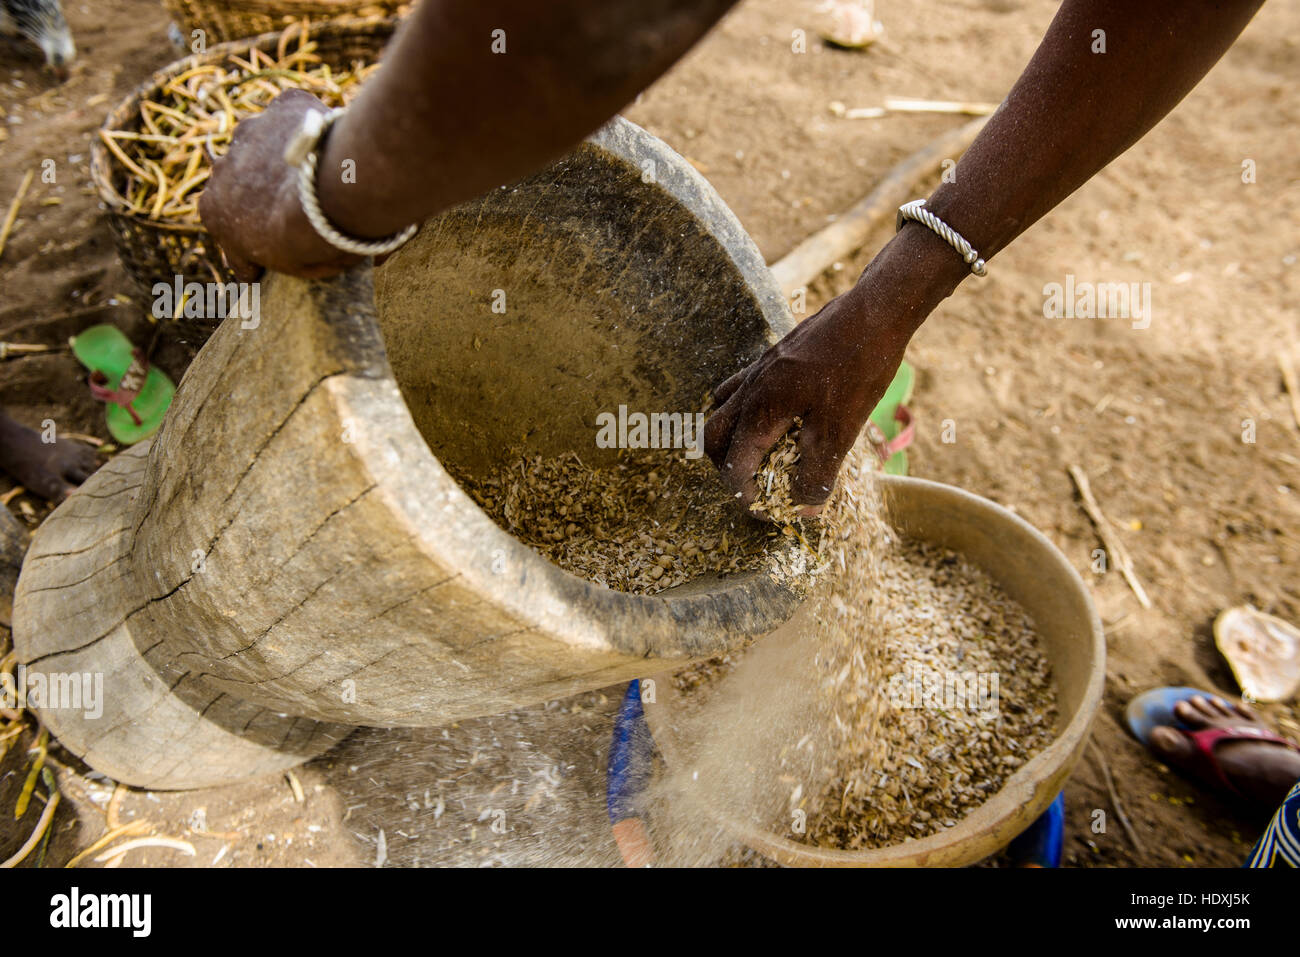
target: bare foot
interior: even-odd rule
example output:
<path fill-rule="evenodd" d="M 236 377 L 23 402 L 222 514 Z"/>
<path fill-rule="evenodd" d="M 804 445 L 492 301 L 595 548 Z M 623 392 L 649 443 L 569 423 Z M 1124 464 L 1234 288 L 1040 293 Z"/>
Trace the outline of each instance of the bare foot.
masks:
<path fill-rule="evenodd" d="M 0 412 L 0 468 L 31 493 L 56 503 L 60 502 L 100 466 L 95 448 L 72 440 L 60 440 L 53 443 L 43 442 L 39 433 L 16 422 Z"/>
<path fill-rule="evenodd" d="M 1220 742 L 1214 746 L 1214 754 L 1225 776 L 1242 794 L 1266 804 L 1278 805 L 1300 778 L 1300 753 L 1274 742 L 1241 740 Z M 1274 732 L 1246 705 L 1198 695 L 1176 704 L 1174 714 L 1193 731 L 1209 728 L 1256 728 L 1263 731 Z M 1206 777 L 1195 745 L 1187 735 L 1172 727 L 1160 726 L 1152 730 L 1149 740 L 1152 750 L 1168 763 L 1201 778 L 1206 783 L 1220 785 L 1219 781 Z"/>

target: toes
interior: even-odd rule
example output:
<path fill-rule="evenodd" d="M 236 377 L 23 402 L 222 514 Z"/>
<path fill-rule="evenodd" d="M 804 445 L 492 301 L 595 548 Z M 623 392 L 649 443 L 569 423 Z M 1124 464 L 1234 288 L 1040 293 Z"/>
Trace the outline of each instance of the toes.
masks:
<path fill-rule="evenodd" d="M 1197 695 L 1190 699 L 1191 704 L 1196 710 L 1202 721 L 1209 722 L 1215 719 L 1223 716 L 1223 712 L 1215 705 L 1210 697 L 1202 695 Z"/>
<path fill-rule="evenodd" d="M 1205 698 L 1201 696 L 1196 696 L 1179 702 L 1174 706 L 1173 712 L 1178 719 L 1187 725 L 1197 728 L 1203 727 L 1215 716 L 1215 712 L 1208 710 L 1209 706 Z"/>
<path fill-rule="evenodd" d="M 1258 723 L 1264 723 L 1260 714 L 1248 706 L 1243 702 L 1237 702 L 1232 705 L 1238 715 L 1250 721 Z"/>
<path fill-rule="evenodd" d="M 1214 708 L 1221 717 L 1233 717 L 1237 716 L 1237 712 L 1230 703 L 1217 696 L 1210 699 L 1210 706 Z"/>
<path fill-rule="evenodd" d="M 1187 736 L 1174 728 L 1162 725 L 1152 729 L 1148 741 L 1151 750 L 1169 763 L 1180 766 L 1188 764 L 1194 756 L 1195 746 Z"/>

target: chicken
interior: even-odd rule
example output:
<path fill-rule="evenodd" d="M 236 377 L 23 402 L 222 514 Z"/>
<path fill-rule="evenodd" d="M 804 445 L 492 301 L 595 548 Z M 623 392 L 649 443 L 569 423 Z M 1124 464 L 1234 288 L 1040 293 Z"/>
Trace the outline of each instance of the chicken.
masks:
<path fill-rule="evenodd" d="M 24 37 L 42 50 L 49 66 L 59 78 L 66 78 L 69 66 L 75 58 L 76 52 L 74 43 L 60 4 L 60 0 L 0 0 L 0 34 Z"/>

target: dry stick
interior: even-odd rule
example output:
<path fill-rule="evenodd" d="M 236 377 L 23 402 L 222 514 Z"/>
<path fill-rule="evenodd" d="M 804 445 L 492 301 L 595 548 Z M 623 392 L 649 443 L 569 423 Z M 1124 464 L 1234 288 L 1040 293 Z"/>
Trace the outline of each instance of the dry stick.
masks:
<path fill-rule="evenodd" d="M 882 107 L 871 107 L 846 109 L 842 103 L 836 102 L 831 104 L 830 111 L 835 115 L 847 120 L 870 119 L 878 119 L 887 115 L 891 112 Z"/>
<path fill-rule="evenodd" d="M 78 441 L 98 447 L 104 445 L 105 441 L 98 437 L 86 433 L 72 432 L 64 432 L 58 438 Z"/>
<path fill-rule="evenodd" d="M 118 815 L 121 803 L 127 792 L 126 786 L 117 781 L 112 795 L 106 809 L 106 823 L 111 830 L 119 827 L 120 823 Z"/>
<path fill-rule="evenodd" d="M 24 323 L 25 328 L 47 325 L 115 309 L 131 309 L 130 302 L 123 302 L 113 303 L 105 302 L 95 305 L 87 306 L 50 316 L 44 316 L 29 323 Z M 49 349 L 57 350 L 66 348 L 65 346 L 53 346 Z M 16 344 L 10 343 L 11 346 Z"/>
<path fill-rule="evenodd" d="M 1277 355 L 1277 359 L 1285 389 L 1289 395 L 1291 411 L 1297 428 L 1300 429 L 1300 384 L 1297 380 L 1297 374 L 1289 356 L 1284 352 L 1279 351 Z"/>
<path fill-rule="evenodd" d="M 1102 752 L 1094 741 L 1090 739 L 1089 744 L 1094 756 L 1100 767 L 1112 805 L 1119 820 L 1135 849 L 1140 853 L 1145 854 L 1145 850 L 1125 812 L 1112 778 L 1111 772 Z"/>
<path fill-rule="evenodd" d="M 0 869 L 13 868 L 23 860 L 37 846 L 51 822 L 55 811 L 61 799 L 60 793 L 56 790 L 48 801 L 43 812 L 27 842 L 12 856 L 0 864 Z"/>
<path fill-rule="evenodd" d="M 909 199 L 917 183 L 931 172 L 941 161 L 962 154 L 987 122 L 987 117 L 980 117 L 944 134 L 894 167 L 874 190 L 831 224 L 806 239 L 770 268 L 787 297 L 804 287 L 835 261 L 851 254 L 864 245 L 872 230 L 883 220 L 894 216 L 898 207 Z"/>
<path fill-rule="evenodd" d="M 296 802 L 301 804 L 305 802 L 305 796 L 300 782 L 292 770 L 287 772 L 286 777 L 294 796 Z"/>
<path fill-rule="evenodd" d="M 14 819 L 18 820 L 25 814 L 36 784 L 48 755 L 49 734 L 47 729 L 42 729 L 35 746 L 27 752 L 36 756 L 32 764 L 30 772 L 16 802 Z"/>
<path fill-rule="evenodd" d="M 136 820 L 108 831 L 88 847 L 77 854 L 65 864 L 65 868 L 74 868 L 82 861 L 119 837 L 129 834 L 134 834 L 148 829 L 150 825 L 146 820 Z"/>
<path fill-rule="evenodd" d="M 1076 465 L 1071 464 L 1067 469 L 1079 493 L 1085 511 L 1094 525 L 1105 548 L 1144 608 L 1152 608 L 1151 602 L 1145 590 L 1137 577 L 1130 557 L 1122 542 L 1118 538 L 1105 517 L 1091 491 L 1087 475 Z"/>
<path fill-rule="evenodd" d="M 111 848 L 95 857 L 94 861 L 99 863 L 110 862 L 115 859 L 120 859 L 131 850 L 147 847 L 159 847 L 177 850 L 191 857 L 195 856 L 196 852 L 193 846 L 188 842 L 175 838 L 165 837 L 145 837 L 128 841 Z"/>
<path fill-rule="evenodd" d="M 940 101 L 904 98 L 886 98 L 883 105 L 886 110 L 894 112 L 926 112 L 963 114 L 979 116 L 986 116 L 994 113 L 1000 104 L 995 103 L 960 101 Z"/>
<path fill-rule="evenodd" d="M 6 244 L 17 217 L 18 211 L 34 177 L 34 170 L 29 169 L 25 175 L 17 192 L 9 208 L 2 227 L 0 227 L 0 256 L 3 256 Z"/>
<path fill-rule="evenodd" d="M 0 360 L 18 356 L 42 353 L 61 350 L 65 347 L 40 344 L 19 343 L 0 341 Z"/>

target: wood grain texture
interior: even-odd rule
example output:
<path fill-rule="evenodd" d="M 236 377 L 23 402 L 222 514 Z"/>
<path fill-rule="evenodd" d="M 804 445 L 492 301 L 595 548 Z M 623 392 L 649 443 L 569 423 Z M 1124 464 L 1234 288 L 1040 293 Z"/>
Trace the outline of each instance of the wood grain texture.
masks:
<path fill-rule="evenodd" d="M 703 392 L 790 327 L 790 315 L 752 243 L 706 182 L 665 144 L 620 120 L 555 167 L 475 205 L 432 222 L 382 269 L 385 290 L 377 300 L 369 266 L 320 283 L 273 275 L 263 283 L 259 327 L 226 321 L 195 359 L 151 448 L 121 455 L 64 503 L 37 533 L 19 585 L 14 637 L 22 660 L 40 666 L 104 671 L 120 710 L 92 726 L 66 714 L 50 720 L 56 734 L 94 766 L 130 782 L 168 788 L 237 777 L 309 755 L 353 725 L 430 726 L 513 709 L 657 671 L 647 657 L 685 663 L 737 647 L 779 625 L 798 605 L 794 594 L 759 571 L 646 597 L 612 592 L 562 571 L 500 529 L 472 503 L 430 448 L 480 467 L 506 443 L 530 408 L 551 409 L 524 430 L 537 447 L 594 449 L 595 414 L 630 397 L 652 410 L 695 409 Z M 469 325 L 447 313 L 482 311 L 495 283 L 532 308 L 496 351 L 473 348 Z M 443 409 L 417 424 L 407 399 L 432 383 L 442 388 Z M 561 252 L 594 262 L 589 281 L 553 259 Z M 189 739 L 202 743 L 192 760 L 178 760 Z M 647 160 L 658 171 L 650 183 L 641 174 Z M 489 442 L 458 441 L 475 429 Z"/>
<path fill-rule="evenodd" d="M 119 455 L 83 485 L 80 506 L 64 515 L 62 507 L 42 526 L 25 566 L 15 605 L 15 643 L 27 672 L 53 676 L 102 676 L 102 707 L 56 707 L 37 708 L 42 721 L 65 747 L 99 771 L 133 786 L 157 788 L 202 787 L 289 768 L 333 746 L 351 730 L 284 715 L 229 696 L 155 659 L 162 644 L 138 648 L 129 610 L 120 606 L 140 598 L 130 572 L 130 527 L 117 520 L 129 514 L 143 484 L 148 443 Z M 46 622 L 34 644 L 25 622 Z"/>

